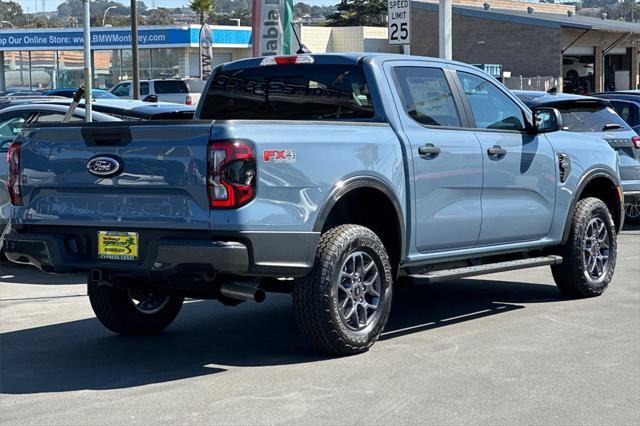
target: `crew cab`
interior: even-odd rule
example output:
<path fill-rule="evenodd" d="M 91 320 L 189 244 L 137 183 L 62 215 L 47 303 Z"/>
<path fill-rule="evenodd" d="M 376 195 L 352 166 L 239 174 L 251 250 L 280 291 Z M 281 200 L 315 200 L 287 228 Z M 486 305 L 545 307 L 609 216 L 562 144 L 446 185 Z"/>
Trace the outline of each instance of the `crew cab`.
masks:
<path fill-rule="evenodd" d="M 361 53 L 251 58 L 217 66 L 208 82 L 193 121 L 68 124 L 25 128 L 9 149 L 9 186 L 12 202 L 12 224 L 4 236 L 10 261 L 31 264 L 47 272 L 87 271 L 89 300 L 100 322 L 119 334 L 152 334 L 162 331 L 176 318 L 185 297 L 214 298 L 226 304 L 263 300 L 267 292 L 291 292 L 299 328 L 318 349 L 337 355 L 365 352 L 379 337 L 390 313 L 393 283 L 400 278 L 426 283 L 492 272 L 549 265 L 558 288 L 571 298 L 599 296 L 611 282 L 616 262 L 616 235 L 622 225 L 622 198 L 615 150 L 595 139 L 579 140 L 562 130 L 562 117 L 553 107 L 530 110 L 498 82 L 477 68 L 460 63 L 416 56 Z"/>

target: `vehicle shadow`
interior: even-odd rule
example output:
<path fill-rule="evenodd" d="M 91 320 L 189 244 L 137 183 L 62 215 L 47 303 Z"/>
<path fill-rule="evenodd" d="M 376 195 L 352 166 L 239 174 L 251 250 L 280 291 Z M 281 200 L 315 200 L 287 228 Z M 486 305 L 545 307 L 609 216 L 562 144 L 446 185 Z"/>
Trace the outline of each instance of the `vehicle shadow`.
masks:
<path fill-rule="evenodd" d="M 329 359 L 320 355 L 306 342 L 296 328 L 290 298 L 286 295 L 274 295 L 261 305 L 244 304 L 234 308 L 227 308 L 214 301 L 195 301 L 186 303 L 177 321 L 161 335 L 153 337 L 121 337 L 110 334 L 93 318 L 0 334 L 0 394 L 18 394 L 88 390 L 118 389 L 221 373 L 232 367 L 263 366 L 308 363 Z M 523 304 L 560 301 L 562 297 L 555 286 L 486 280 L 469 279 L 425 286 L 398 286 L 390 319 L 383 336 L 383 340 L 523 308 Z"/>
<path fill-rule="evenodd" d="M 43 285 L 58 285 L 81 284 L 86 284 L 86 274 L 51 274 L 43 272 L 31 265 L 21 265 L 13 263 L 7 260 L 0 259 L 0 283 L 13 283 Z"/>

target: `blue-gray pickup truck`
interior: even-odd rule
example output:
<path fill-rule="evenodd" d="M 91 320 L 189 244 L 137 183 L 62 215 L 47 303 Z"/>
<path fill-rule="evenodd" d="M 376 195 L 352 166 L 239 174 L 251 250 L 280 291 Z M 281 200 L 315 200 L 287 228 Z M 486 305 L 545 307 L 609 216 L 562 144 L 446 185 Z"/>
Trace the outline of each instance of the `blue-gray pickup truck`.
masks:
<path fill-rule="evenodd" d="M 616 152 L 596 137 L 579 139 L 562 130 L 562 117 L 553 107 L 530 110 L 498 82 L 476 68 L 459 63 L 420 57 L 380 54 L 305 55 L 244 59 L 217 67 L 208 82 L 193 121 L 37 125 L 24 129 L 10 148 L 8 185 L 12 201 L 11 224 L 5 233 L 6 255 L 13 262 L 31 264 L 47 272 L 88 271 L 88 297 L 98 318 L 108 329 L 121 334 L 151 334 L 160 332 L 176 318 L 185 297 L 217 299 L 230 306 L 246 300 L 261 301 L 267 292 L 291 292 L 299 328 L 320 350 L 335 354 L 352 354 L 367 350 L 381 334 L 390 312 L 393 282 L 400 278 L 424 283 L 514 269 L 550 265 L 557 287 L 569 297 L 599 296 L 611 282 L 616 260 L 616 236 L 622 225 L 621 193 Z"/>

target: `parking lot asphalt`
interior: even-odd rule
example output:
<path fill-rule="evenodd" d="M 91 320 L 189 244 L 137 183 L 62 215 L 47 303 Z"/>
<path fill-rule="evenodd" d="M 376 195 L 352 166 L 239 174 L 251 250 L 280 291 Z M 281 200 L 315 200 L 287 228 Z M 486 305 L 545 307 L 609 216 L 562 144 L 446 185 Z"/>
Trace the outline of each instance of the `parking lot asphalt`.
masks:
<path fill-rule="evenodd" d="M 428 285 L 397 286 L 390 320 L 381 340 L 365 355 L 333 359 L 317 355 L 296 329 L 289 295 L 270 295 L 262 305 L 246 304 L 231 309 L 213 301 L 188 301 L 176 322 L 160 337 L 124 338 L 109 333 L 92 315 L 82 275 L 49 276 L 29 267 L 0 263 L 0 423 L 5 424 L 40 424 L 262 423 L 383 424 L 485 424 L 489 423 L 626 425 L 640 423 L 640 231 L 624 231 L 619 238 L 618 264 L 613 282 L 603 297 L 584 300 L 563 299 L 546 267 Z"/>

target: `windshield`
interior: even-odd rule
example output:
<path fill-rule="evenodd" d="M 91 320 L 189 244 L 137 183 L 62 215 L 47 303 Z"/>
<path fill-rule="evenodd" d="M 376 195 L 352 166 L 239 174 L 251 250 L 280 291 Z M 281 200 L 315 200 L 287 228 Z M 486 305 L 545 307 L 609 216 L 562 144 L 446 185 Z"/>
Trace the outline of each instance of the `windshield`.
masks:
<path fill-rule="evenodd" d="M 582 107 L 564 108 L 560 109 L 563 121 L 564 130 L 575 132 L 596 132 L 613 131 L 630 130 L 630 128 L 621 117 L 616 114 L 611 108 L 607 107 L 594 108 L 593 106 L 589 107 Z"/>
<path fill-rule="evenodd" d="M 210 119 L 265 119 L 298 120 L 333 120 L 370 119 L 375 116 L 368 84 L 360 65 L 348 65 L 292 64 L 265 66 L 232 70 L 219 70 L 212 78 L 201 114 L 201 118 Z"/>

